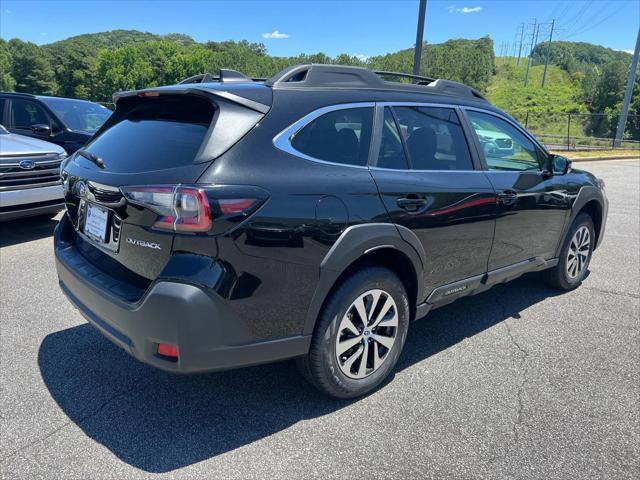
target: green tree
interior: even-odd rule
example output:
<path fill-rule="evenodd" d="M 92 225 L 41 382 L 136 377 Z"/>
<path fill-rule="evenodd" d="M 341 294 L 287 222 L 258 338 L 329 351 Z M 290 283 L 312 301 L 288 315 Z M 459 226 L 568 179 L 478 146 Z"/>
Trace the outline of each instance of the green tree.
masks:
<path fill-rule="evenodd" d="M 6 41 L 0 38 L 0 90 L 7 91 L 14 91 L 16 84 L 16 82 L 12 75 L 12 58 Z"/>
<path fill-rule="evenodd" d="M 24 42 L 17 39 L 13 39 L 8 42 L 8 49 L 11 55 L 12 62 L 12 76 L 16 82 L 15 91 L 39 94 L 55 94 L 57 91 L 57 85 L 53 69 L 47 56 L 36 44 L 29 42 Z"/>

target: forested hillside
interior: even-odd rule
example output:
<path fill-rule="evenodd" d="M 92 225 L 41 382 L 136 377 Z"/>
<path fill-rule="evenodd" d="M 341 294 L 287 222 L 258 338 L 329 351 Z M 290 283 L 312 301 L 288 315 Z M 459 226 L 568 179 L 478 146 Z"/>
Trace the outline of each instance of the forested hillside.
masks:
<path fill-rule="evenodd" d="M 189 76 L 204 72 L 214 72 L 223 67 L 236 69 L 255 77 L 268 77 L 285 67 L 297 63 L 333 63 L 366 66 L 376 69 L 408 72 L 412 70 L 413 50 L 407 49 L 363 61 L 345 53 L 332 58 L 322 53 L 300 55 L 293 57 L 276 57 L 268 55 L 264 45 L 245 41 L 235 42 L 231 41 L 198 43 L 186 35 L 174 34 L 163 36 L 135 31 L 117 30 L 109 32 L 82 35 L 39 47 L 34 44 L 15 39 L 8 41 L 0 40 L 0 65 L 4 65 L 0 89 L 52 94 L 107 101 L 115 91 L 173 83 Z M 494 67 L 493 42 L 487 37 L 477 40 L 451 40 L 439 45 L 425 45 L 421 73 L 464 82 L 484 91 L 490 82 Z"/>
<path fill-rule="evenodd" d="M 411 48 L 363 60 L 344 53 L 332 58 L 323 53 L 303 54 L 293 57 L 277 57 L 269 55 L 263 44 L 231 41 L 198 43 L 184 34 L 159 35 L 138 31 L 116 30 L 77 36 L 43 46 L 15 39 L 7 41 L 0 38 L 0 89 L 83 98 L 108 102 L 115 91 L 142 88 L 174 83 L 189 76 L 205 72 L 215 73 L 219 68 L 232 68 L 254 77 L 269 77 L 284 67 L 298 63 L 332 63 L 363 66 L 378 70 L 408 72 L 412 70 L 413 52 Z M 425 44 L 421 65 L 423 75 L 460 81 L 483 91 L 499 106 L 515 114 L 525 111 L 537 112 L 606 113 L 585 126 L 585 134 L 610 137 L 615 129 L 616 117 L 620 109 L 631 58 L 629 54 L 585 43 L 567 42 L 554 42 L 549 52 L 551 65 L 546 87 L 540 88 L 541 65 L 544 61 L 548 46 L 540 43 L 534 50 L 530 81 L 525 88 L 523 84 L 526 61 L 524 57 L 517 68 L 513 59 L 495 59 L 493 42 L 488 36 L 475 40 L 450 40 L 441 44 Z M 640 78 L 637 79 L 627 131 L 635 138 L 640 138 Z"/>

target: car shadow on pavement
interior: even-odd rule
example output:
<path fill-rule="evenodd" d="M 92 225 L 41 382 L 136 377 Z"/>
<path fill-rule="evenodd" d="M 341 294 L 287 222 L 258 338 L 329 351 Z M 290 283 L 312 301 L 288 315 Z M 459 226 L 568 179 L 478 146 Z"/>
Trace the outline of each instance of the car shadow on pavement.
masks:
<path fill-rule="evenodd" d="M 360 400 L 335 400 L 319 393 L 298 375 L 293 362 L 283 362 L 218 373 L 184 376 L 169 374 L 142 364 L 105 339 L 91 325 L 85 324 L 48 335 L 41 344 L 38 359 L 42 377 L 51 394 L 65 414 L 91 438 L 106 447 L 124 462 L 148 472 L 169 472 L 233 450 L 289 428 L 301 421 L 329 414 Z M 434 311 L 425 318 L 412 325 L 397 372 L 420 362 L 429 362 L 430 357 L 511 317 L 519 319 L 519 312 L 559 292 L 547 288 L 534 274 Z"/>
<path fill-rule="evenodd" d="M 0 223 L 0 247 L 6 247 L 17 244 L 40 239 L 53 235 L 53 232 L 58 223 L 57 216 L 53 218 L 34 217 L 14 220 Z"/>

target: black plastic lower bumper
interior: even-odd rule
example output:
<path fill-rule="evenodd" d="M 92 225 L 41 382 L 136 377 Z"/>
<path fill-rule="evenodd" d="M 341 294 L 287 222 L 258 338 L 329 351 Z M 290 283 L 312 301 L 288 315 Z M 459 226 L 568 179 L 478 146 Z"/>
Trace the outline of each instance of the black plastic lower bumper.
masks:
<path fill-rule="evenodd" d="M 198 286 L 172 281 L 158 281 L 152 284 L 140 299 L 135 302 L 128 302 L 108 289 L 108 282 L 99 281 L 95 267 L 86 261 L 72 244 L 60 239 L 60 225 L 54 235 L 57 273 L 62 290 L 85 318 L 108 338 L 139 360 L 167 371 L 187 373 L 222 370 L 281 360 L 307 354 L 311 336 L 299 336 L 257 341 L 244 333 L 225 307 L 223 298 Z M 178 346 L 179 358 L 175 362 L 156 354 L 159 342 Z M 122 286 L 110 285 L 116 289 Z"/>

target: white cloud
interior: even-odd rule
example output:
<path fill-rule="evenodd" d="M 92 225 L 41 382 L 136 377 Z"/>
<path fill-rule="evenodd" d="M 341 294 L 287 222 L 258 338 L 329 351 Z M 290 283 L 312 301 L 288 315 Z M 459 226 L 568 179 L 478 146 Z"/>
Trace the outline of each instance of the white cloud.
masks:
<path fill-rule="evenodd" d="M 449 6 L 448 9 L 449 13 L 464 13 L 462 14 L 477 13 L 481 11 L 482 11 L 482 7 L 478 6 L 474 7 L 461 7 L 463 8 L 453 6 Z"/>
<path fill-rule="evenodd" d="M 371 57 L 369 56 L 361 53 L 359 54 L 355 54 L 354 56 L 360 60 L 364 62 L 365 62 Z"/>
<path fill-rule="evenodd" d="M 623 50 L 618 50 L 620 51 L 628 53 L 632 55 L 634 54 L 634 50 L 632 49 L 621 49 Z"/>
<path fill-rule="evenodd" d="M 290 34 L 283 33 L 278 31 L 279 30 L 275 30 L 272 32 L 268 33 L 264 33 L 263 32 L 262 37 L 266 39 L 283 39 L 290 38 Z"/>

